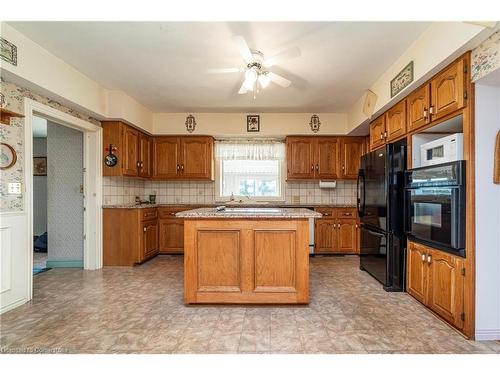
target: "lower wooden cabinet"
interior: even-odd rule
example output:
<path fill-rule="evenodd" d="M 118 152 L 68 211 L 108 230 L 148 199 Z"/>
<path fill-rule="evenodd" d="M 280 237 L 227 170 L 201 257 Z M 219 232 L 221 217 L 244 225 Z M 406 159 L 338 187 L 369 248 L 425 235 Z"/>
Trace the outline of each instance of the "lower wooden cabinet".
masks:
<path fill-rule="evenodd" d="M 323 218 L 315 220 L 315 253 L 320 254 L 348 254 L 359 253 L 359 227 L 356 215 L 356 210 L 353 208 L 316 208 L 316 211 L 323 213 Z"/>
<path fill-rule="evenodd" d="M 407 253 L 407 290 L 409 294 L 428 307 L 444 319 L 459 329 L 463 328 L 463 324 L 465 319 L 464 312 L 465 259 L 434 249 L 424 245 L 411 242 L 408 242 Z"/>
<path fill-rule="evenodd" d="M 137 208 L 109 208 L 103 210 L 103 266 L 132 266 L 145 261 L 158 254 L 158 224 L 156 208 L 149 209 Z"/>
<path fill-rule="evenodd" d="M 158 208 L 159 220 L 159 254 L 182 254 L 184 251 L 184 219 L 178 218 L 175 216 L 177 212 L 188 210 L 194 207 L 182 207 L 162 207 Z"/>

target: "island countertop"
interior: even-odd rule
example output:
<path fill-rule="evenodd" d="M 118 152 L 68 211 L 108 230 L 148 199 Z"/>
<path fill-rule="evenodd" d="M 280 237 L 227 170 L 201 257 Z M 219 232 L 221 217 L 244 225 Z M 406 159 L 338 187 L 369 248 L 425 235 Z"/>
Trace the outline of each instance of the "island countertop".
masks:
<path fill-rule="evenodd" d="M 268 207 L 228 207 L 224 210 L 218 211 L 213 207 L 209 208 L 200 208 L 176 213 L 177 217 L 188 219 L 193 219 L 216 218 L 220 219 L 243 218 L 262 218 L 295 219 L 301 219 L 318 218 L 322 217 L 322 214 L 305 208 L 280 208 L 276 207 L 272 208 Z"/>

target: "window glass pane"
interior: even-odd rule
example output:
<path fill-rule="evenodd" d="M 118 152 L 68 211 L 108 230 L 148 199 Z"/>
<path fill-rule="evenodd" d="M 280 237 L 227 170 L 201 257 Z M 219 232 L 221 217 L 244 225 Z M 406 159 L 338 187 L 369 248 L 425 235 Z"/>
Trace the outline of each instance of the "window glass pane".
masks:
<path fill-rule="evenodd" d="M 221 160 L 221 195 L 226 197 L 232 194 L 237 196 L 264 197 L 277 197 L 281 196 L 280 187 L 280 160 Z"/>

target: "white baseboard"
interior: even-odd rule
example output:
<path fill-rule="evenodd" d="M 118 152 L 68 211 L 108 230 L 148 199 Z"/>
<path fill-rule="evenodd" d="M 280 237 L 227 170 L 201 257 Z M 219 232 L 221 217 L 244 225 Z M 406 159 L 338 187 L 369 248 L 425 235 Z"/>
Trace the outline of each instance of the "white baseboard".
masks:
<path fill-rule="evenodd" d="M 475 335 L 475 340 L 478 341 L 500 340 L 500 329 L 484 329 L 482 330 L 476 330 Z"/>
<path fill-rule="evenodd" d="M 24 298 L 17 300 L 7 305 L 2 307 L 0 310 L 0 315 L 20 306 L 28 302 L 28 300 Z"/>

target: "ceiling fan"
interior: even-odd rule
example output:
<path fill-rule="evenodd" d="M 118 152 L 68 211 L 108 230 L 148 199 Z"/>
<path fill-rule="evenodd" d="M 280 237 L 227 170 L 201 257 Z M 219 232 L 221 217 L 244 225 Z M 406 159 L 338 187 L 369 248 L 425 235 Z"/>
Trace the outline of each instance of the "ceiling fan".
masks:
<path fill-rule="evenodd" d="M 261 89 L 266 88 L 271 81 L 282 87 L 290 87 L 291 81 L 282 76 L 272 72 L 268 68 L 273 66 L 283 60 L 294 58 L 300 56 L 300 49 L 296 47 L 285 50 L 267 59 L 264 58 L 264 54 L 257 50 L 251 50 L 243 37 L 239 35 L 231 37 L 237 47 L 246 65 L 241 68 L 232 68 L 208 69 L 208 73 L 215 74 L 244 72 L 244 80 L 237 94 L 245 94 L 253 91 L 255 99 L 255 95 Z"/>

